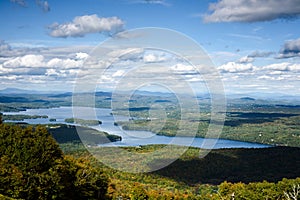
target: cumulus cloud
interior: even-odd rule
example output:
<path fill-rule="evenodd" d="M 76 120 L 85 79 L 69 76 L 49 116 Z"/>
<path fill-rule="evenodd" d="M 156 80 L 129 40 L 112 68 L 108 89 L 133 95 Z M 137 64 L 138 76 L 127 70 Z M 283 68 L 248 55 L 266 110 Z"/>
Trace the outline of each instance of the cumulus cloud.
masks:
<path fill-rule="evenodd" d="M 162 62 L 167 60 L 167 58 L 165 54 L 157 55 L 159 54 L 148 53 L 150 54 L 145 54 L 143 57 L 144 62 L 149 63 L 155 63 Z"/>
<path fill-rule="evenodd" d="M 82 61 L 80 60 L 66 59 L 65 59 L 54 58 L 50 60 L 46 63 L 46 67 L 49 68 L 53 68 L 68 69 L 72 69 L 80 67 L 82 65 Z"/>
<path fill-rule="evenodd" d="M 291 73 L 300 72 L 300 64 L 287 62 L 277 63 L 261 66 L 259 67 L 254 65 L 250 63 L 230 62 L 227 63 L 222 65 L 218 67 L 219 70 L 224 73 L 229 73 L 254 72 L 257 74 L 263 74 L 267 73 L 271 75 L 281 75 L 281 74 L 290 72 Z"/>
<path fill-rule="evenodd" d="M 195 69 L 192 65 L 188 65 L 180 63 L 174 65 L 170 68 L 173 69 L 175 71 L 195 71 Z"/>
<path fill-rule="evenodd" d="M 249 63 L 247 64 L 233 62 L 229 62 L 225 64 L 218 67 L 218 69 L 222 71 L 223 72 L 235 73 L 242 72 L 251 71 L 253 69 L 253 65 Z"/>
<path fill-rule="evenodd" d="M 245 56 L 241 58 L 240 58 L 238 62 L 241 63 L 251 63 L 255 60 L 254 59 L 253 57 Z"/>
<path fill-rule="evenodd" d="M 6 60 L 0 65 L 1 67 L 0 71 L 3 73 L 7 74 L 22 75 L 20 74 L 33 75 L 51 75 L 55 74 L 57 75 L 60 71 L 63 75 L 64 74 L 68 73 L 73 70 L 77 70 L 81 67 L 83 63 L 83 59 L 77 59 L 63 58 L 65 59 L 57 58 L 47 59 L 42 55 L 26 55 L 24 56 L 11 58 Z"/>
<path fill-rule="evenodd" d="M 0 75 L 5 75 L 10 72 L 12 71 L 12 69 L 3 67 L 2 63 L 0 66 Z"/>
<path fill-rule="evenodd" d="M 300 16 L 300 5 L 299 0 L 253 0 L 255 1 L 249 0 L 220 0 L 216 3 L 211 3 L 209 7 L 210 13 L 205 15 L 204 16 L 204 21 L 207 22 L 249 22 L 268 21 L 282 18 L 287 19 Z"/>
<path fill-rule="evenodd" d="M 291 63 L 285 62 L 283 63 L 278 63 L 267 65 L 263 67 L 262 68 L 262 69 L 267 70 L 282 71 L 287 71 L 289 70 L 288 67 L 290 64 Z"/>
<path fill-rule="evenodd" d="M 292 71 L 300 72 L 300 64 L 292 64 L 288 66 L 288 69 Z"/>
<path fill-rule="evenodd" d="M 117 17 L 99 18 L 95 13 L 94 15 L 90 15 L 78 16 L 74 18 L 72 22 L 66 23 L 61 24 L 55 23 L 49 26 L 50 32 L 49 34 L 53 37 L 60 37 L 64 38 L 71 37 L 82 37 L 86 35 L 86 34 L 95 33 L 104 33 L 108 34 L 113 35 L 123 30 L 124 28 L 124 21 Z"/>
<path fill-rule="evenodd" d="M 44 57 L 41 55 L 24 55 L 26 56 L 18 57 L 14 58 L 7 61 L 3 63 L 3 67 L 8 68 L 28 67 L 42 67 L 46 64 L 42 61 L 44 61 Z"/>
<path fill-rule="evenodd" d="M 283 62 L 284 63 L 279 63 L 268 65 L 263 67 L 262 69 L 268 70 L 279 71 L 284 71 L 289 72 L 287 71 L 294 72 L 299 72 L 300 70 L 300 64 L 295 63 Z"/>
<path fill-rule="evenodd" d="M 59 72 L 55 69 L 47 69 L 46 74 L 46 76 L 58 76 L 59 74 Z"/>
<path fill-rule="evenodd" d="M 6 57 L 0 57 L 0 82 L 7 86 L 11 84 L 15 86 L 24 84 L 36 87 L 43 87 L 43 85 L 54 88 L 58 86 L 62 87 L 68 87 L 73 85 L 78 72 L 82 67 L 86 57 L 88 56 L 87 52 L 90 52 L 91 47 L 60 47 L 38 48 L 15 48 L 2 41 L 0 44 L 0 56 L 4 51 L 9 52 Z M 299 85 L 300 64 L 291 61 L 260 66 L 256 66 L 249 61 L 258 57 L 268 56 L 268 53 L 257 51 L 239 59 L 238 55 L 231 57 L 231 61 L 236 59 L 236 62 L 227 62 L 217 68 L 222 74 L 224 82 L 232 88 L 236 85 L 241 88 L 243 88 L 254 83 L 259 86 L 253 88 L 253 90 L 260 88 L 260 86 L 276 88 L 276 84 L 281 86 L 287 83 L 296 87 Z M 168 54 L 140 48 L 130 48 L 126 49 L 120 49 L 110 52 L 109 57 L 113 58 L 117 57 L 117 63 L 100 78 L 100 82 L 105 87 L 110 87 L 119 80 L 132 67 L 138 66 L 146 61 L 151 61 L 167 59 L 168 65 L 175 75 L 181 80 L 185 80 L 194 84 L 201 84 L 202 80 L 198 77 L 207 71 L 206 67 L 202 70 L 201 66 L 195 68 L 187 63 L 175 59 Z M 94 76 L 91 73 L 94 69 L 85 66 L 84 71 L 80 73 L 81 77 Z M 141 69 L 141 77 L 151 77 L 153 69 L 151 67 L 145 71 Z M 160 68 L 154 69 L 160 72 Z M 201 69 L 198 74 L 197 68 Z M 41 84 L 37 86 L 33 84 Z"/>
<path fill-rule="evenodd" d="M 286 42 L 285 43 L 283 47 L 280 51 L 279 56 L 278 54 L 277 58 L 287 58 L 296 57 L 300 57 L 300 38 L 299 38 L 295 40 L 291 40 Z"/>
<path fill-rule="evenodd" d="M 79 52 L 77 53 L 76 54 L 76 59 L 86 59 L 89 55 L 87 53 Z"/>
<path fill-rule="evenodd" d="M 81 68 L 83 62 L 88 55 L 87 52 L 91 51 L 92 47 L 88 46 L 78 46 L 56 47 L 43 48 L 31 47 L 20 47 L 16 48 L 1 40 L 0 45 L 0 82 L 3 87 L 24 87 L 25 84 L 28 87 L 36 87 L 40 89 L 44 87 L 46 91 L 51 86 L 54 89 L 61 88 L 59 89 L 69 88 L 73 85 L 79 69 Z"/>

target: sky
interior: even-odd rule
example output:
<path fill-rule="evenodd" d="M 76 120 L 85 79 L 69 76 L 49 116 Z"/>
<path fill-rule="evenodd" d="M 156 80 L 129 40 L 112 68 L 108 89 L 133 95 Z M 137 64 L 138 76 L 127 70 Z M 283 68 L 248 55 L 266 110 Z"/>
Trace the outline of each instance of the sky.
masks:
<path fill-rule="evenodd" d="M 124 32 L 148 27 L 165 29 L 182 35 L 197 43 L 208 57 L 212 62 L 219 78 L 223 82 L 225 94 L 248 93 L 260 93 L 265 94 L 276 93 L 300 96 L 300 0 L 178 0 L 174 1 L 168 0 L 78 0 L 74 1 L 68 0 L 61 1 L 53 0 L 0 0 L 0 23 L 1 27 L 0 36 L 0 89 L 9 88 L 17 88 L 48 91 L 72 91 L 77 80 L 83 75 L 82 71 L 89 71 L 86 67 L 86 60 L 94 49 L 100 46 L 108 40 L 114 40 L 114 45 L 118 46 L 116 38 Z M 155 77 L 160 71 L 153 65 L 167 66 L 177 75 L 183 76 L 182 80 L 196 87 L 202 88 L 203 81 L 199 75 L 209 72 L 196 73 L 187 61 L 177 58 L 169 52 L 139 48 L 131 48 L 124 52 L 129 55 L 125 58 L 119 58 L 106 74 L 98 74 L 97 87 L 104 90 L 113 89 L 121 79 L 128 74 L 137 73 L 136 68 L 142 64 L 154 66 L 150 70 L 139 71 L 139 73 L 148 73 L 148 78 Z M 190 56 L 200 56 L 195 51 Z M 168 41 L 173 44 L 179 41 Z M 108 54 L 109 59 L 114 57 Z M 135 66 L 134 70 L 129 66 Z"/>

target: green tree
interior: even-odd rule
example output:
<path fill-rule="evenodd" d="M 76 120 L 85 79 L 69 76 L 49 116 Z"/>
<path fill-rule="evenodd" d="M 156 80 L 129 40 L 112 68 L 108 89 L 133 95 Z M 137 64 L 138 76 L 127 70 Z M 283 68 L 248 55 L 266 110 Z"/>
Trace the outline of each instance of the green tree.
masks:
<path fill-rule="evenodd" d="M 147 200 L 149 198 L 145 189 L 140 185 L 136 183 L 133 188 L 131 194 L 131 200 Z"/>
<path fill-rule="evenodd" d="M 58 145 L 44 127 L 39 126 L 22 128 L 18 126 L 4 124 L 0 124 L 0 194 L 17 199 L 73 199 L 77 200 L 84 199 L 105 199 L 108 183 L 108 179 L 100 170 L 93 167 L 89 161 L 82 159 L 76 159 L 64 156 Z"/>
<path fill-rule="evenodd" d="M 3 200 L 15 200 L 15 199 L 5 196 L 4 196 L 0 194 L 0 199 Z"/>

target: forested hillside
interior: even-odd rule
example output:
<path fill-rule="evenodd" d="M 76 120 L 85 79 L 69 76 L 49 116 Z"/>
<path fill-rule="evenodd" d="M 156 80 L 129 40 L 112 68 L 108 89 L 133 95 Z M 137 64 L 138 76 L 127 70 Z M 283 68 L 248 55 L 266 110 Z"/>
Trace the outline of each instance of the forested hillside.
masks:
<path fill-rule="evenodd" d="M 13 125 L 0 124 L 0 193 L 1 195 L 18 199 L 33 199 L 31 200 L 41 199 L 105 199 L 108 185 L 108 179 L 100 170 L 91 165 L 90 161 L 83 159 L 76 159 L 71 156 L 65 156 L 54 139 L 51 136 L 44 127 L 28 127 L 24 128 Z M 0 199 L 5 198 L 0 196 Z"/>

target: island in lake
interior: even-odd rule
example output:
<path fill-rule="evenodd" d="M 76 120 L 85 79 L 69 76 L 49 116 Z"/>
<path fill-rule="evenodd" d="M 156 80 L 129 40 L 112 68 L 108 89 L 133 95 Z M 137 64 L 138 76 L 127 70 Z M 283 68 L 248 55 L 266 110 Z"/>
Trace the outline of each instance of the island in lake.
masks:
<path fill-rule="evenodd" d="M 101 122 L 103 121 L 97 120 L 90 120 L 75 118 L 67 118 L 64 120 L 66 123 L 79 124 L 85 126 L 95 126 L 103 123 Z"/>

